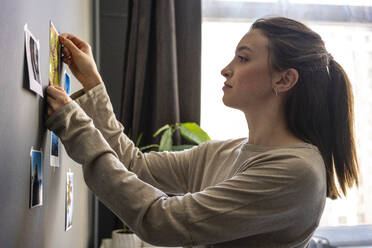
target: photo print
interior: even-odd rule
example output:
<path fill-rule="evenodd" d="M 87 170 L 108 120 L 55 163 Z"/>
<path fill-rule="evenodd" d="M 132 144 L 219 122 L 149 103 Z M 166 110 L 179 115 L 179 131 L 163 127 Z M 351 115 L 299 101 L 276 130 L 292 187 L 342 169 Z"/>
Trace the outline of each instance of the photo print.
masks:
<path fill-rule="evenodd" d="M 68 73 L 67 73 L 65 69 L 64 76 L 65 80 L 64 81 L 64 89 L 69 96 L 71 95 L 70 77 Z"/>
<path fill-rule="evenodd" d="M 40 71 L 40 44 L 39 42 L 29 30 L 27 24 L 25 24 L 24 29 L 25 34 L 26 56 L 27 64 L 29 79 L 29 86 L 30 90 L 31 90 L 43 97 L 43 93 L 42 86 Z"/>
<path fill-rule="evenodd" d="M 31 149 L 31 172 L 30 199 L 30 208 L 32 208 L 37 206 L 41 206 L 43 201 L 43 186 L 42 165 L 42 152 L 40 151 L 35 150 Z"/>
<path fill-rule="evenodd" d="M 59 33 L 58 32 L 52 22 L 50 20 L 50 37 L 49 58 L 49 83 L 50 85 L 61 86 L 60 76 L 62 63 L 61 62 L 61 45 L 58 38 Z"/>
<path fill-rule="evenodd" d="M 51 132 L 51 136 L 50 155 L 50 166 L 55 167 L 59 167 L 59 139 L 57 135 L 56 136 L 54 132 Z"/>
<path fill-rule="evenodd" d="M 73 209 L 73 178 L 74 174 L 70 170 L 67 172 L 66 183 L 66 193 L 65 212 L 65 229 L 66 231 L 70 229 L 72 225 Z"/>

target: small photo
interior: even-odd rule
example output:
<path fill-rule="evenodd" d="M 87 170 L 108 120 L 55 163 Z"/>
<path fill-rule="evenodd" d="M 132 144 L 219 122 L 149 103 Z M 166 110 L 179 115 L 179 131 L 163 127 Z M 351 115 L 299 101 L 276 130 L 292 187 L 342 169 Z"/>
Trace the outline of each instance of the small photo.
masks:
<path fill-rule="evenodd" d="M 53 167 L 59 167 L 59 140 L 58 136 L 56 136 L 54 132 L 51 132 L 51 141 L 50 158 L 50 165 Z"/>
<path fill-rule="evenodd" d="M 42 85 L 40 73 L 40 46 L 39 42 L 34 36 L 28 29 L 27 24 L 24 26 L 25 35 L 26 53 L 27 65 L 29 77 L 29 85 L 30 89 L 41 96 L 43 96 Z"/>
<path fill-rule="evenodd" d="M 66 185 L 66 194 L 65 213 L 65 229 L 66 231 L 70 229 L 72 225 L 73 209 L 73 174 L 74 176 L 73 172 L 69 171 L 67 172 Z"/>
<path fill-rule="evenodd" d="M 49 59 L 49 83 L 50 85 L 61 86 L 60 78 L 61 70 L 61 45 L 58 38 L 59 33 L 58 32 L 52 22 L 50 20 L 50 38 Z"/>
<path fill-rule="evenodd" d="M 42 168 L 42 153 L 41 151 L 31 150 L 31 173 L 30 202 L 30 208 L 31 208 L 42 205 L 43 193 L 43 189 Z"/>
<path fill-rule="evenodd" d="M 40 79 L 39 62 L 39 51 L 38 44 L 31 36 L 30 42 L 30 46 L 31 60 L 33 75 L 36 82 L 40 84 Z"/>
<path fill-rule="evenodd" d="M 70 81 L 70 77 L 68 73 L 65 71 L 64 74 L 65 75 L 64 88 L 67 94 L 70 95 L 71 95 Z"/>

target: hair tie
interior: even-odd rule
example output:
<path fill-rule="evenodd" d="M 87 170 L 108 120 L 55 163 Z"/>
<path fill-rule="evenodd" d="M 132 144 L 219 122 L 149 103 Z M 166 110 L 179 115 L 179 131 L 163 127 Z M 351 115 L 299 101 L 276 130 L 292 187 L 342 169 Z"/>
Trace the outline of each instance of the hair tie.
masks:
<path fill-rule="evenodd" d="M 327 53 L 327 63 L 326 68 L 329 79 L 331 79 L 330 71 L 329 69 L 330 63 L 333 59 L 333 56 L 329 53 Z"/>

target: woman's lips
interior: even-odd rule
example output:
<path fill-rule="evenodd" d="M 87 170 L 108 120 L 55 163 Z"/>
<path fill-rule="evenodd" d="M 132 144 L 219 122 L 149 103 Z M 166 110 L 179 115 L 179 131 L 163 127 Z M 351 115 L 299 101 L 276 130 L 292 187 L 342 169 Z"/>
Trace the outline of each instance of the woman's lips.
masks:
<path fill-rule="evenodd" d="M 232 86 L 225 82 L 224 85 L 224 86 L 228 88 L 232 88 Z"/>

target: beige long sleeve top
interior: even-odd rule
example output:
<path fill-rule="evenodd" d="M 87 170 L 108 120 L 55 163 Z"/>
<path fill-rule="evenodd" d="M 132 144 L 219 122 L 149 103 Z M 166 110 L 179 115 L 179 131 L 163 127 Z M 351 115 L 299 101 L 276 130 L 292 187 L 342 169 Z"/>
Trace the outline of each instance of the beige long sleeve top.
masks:
<path fill-rule="evenodd" d="M 88 186 L 99 198 L 105 204 L 141 238 L 150 243 L 163 246 L 239 247 L 306 247 L 312 234 L 318 225 L 324 207 L 326 196 L 326 176 L 324 164 L 318 149 L 309 143 L 300 143 L 292 146 L 270 147 L 248 144 L 246 139 L 236 139 L 224 141 L 211 141 L 182 152 L 157 152 L 141 153 L 123 133 L 123 126 L 117 121 L 103 83 L 85 93 L 81 90 L 71 97 L 76 100 L 65 105 L 49 117 L 46 125 L 59 136 L 69 156 L 83 166 L 84 178 Z M 164 192 L 182 195 L 169 197 Z"/>

